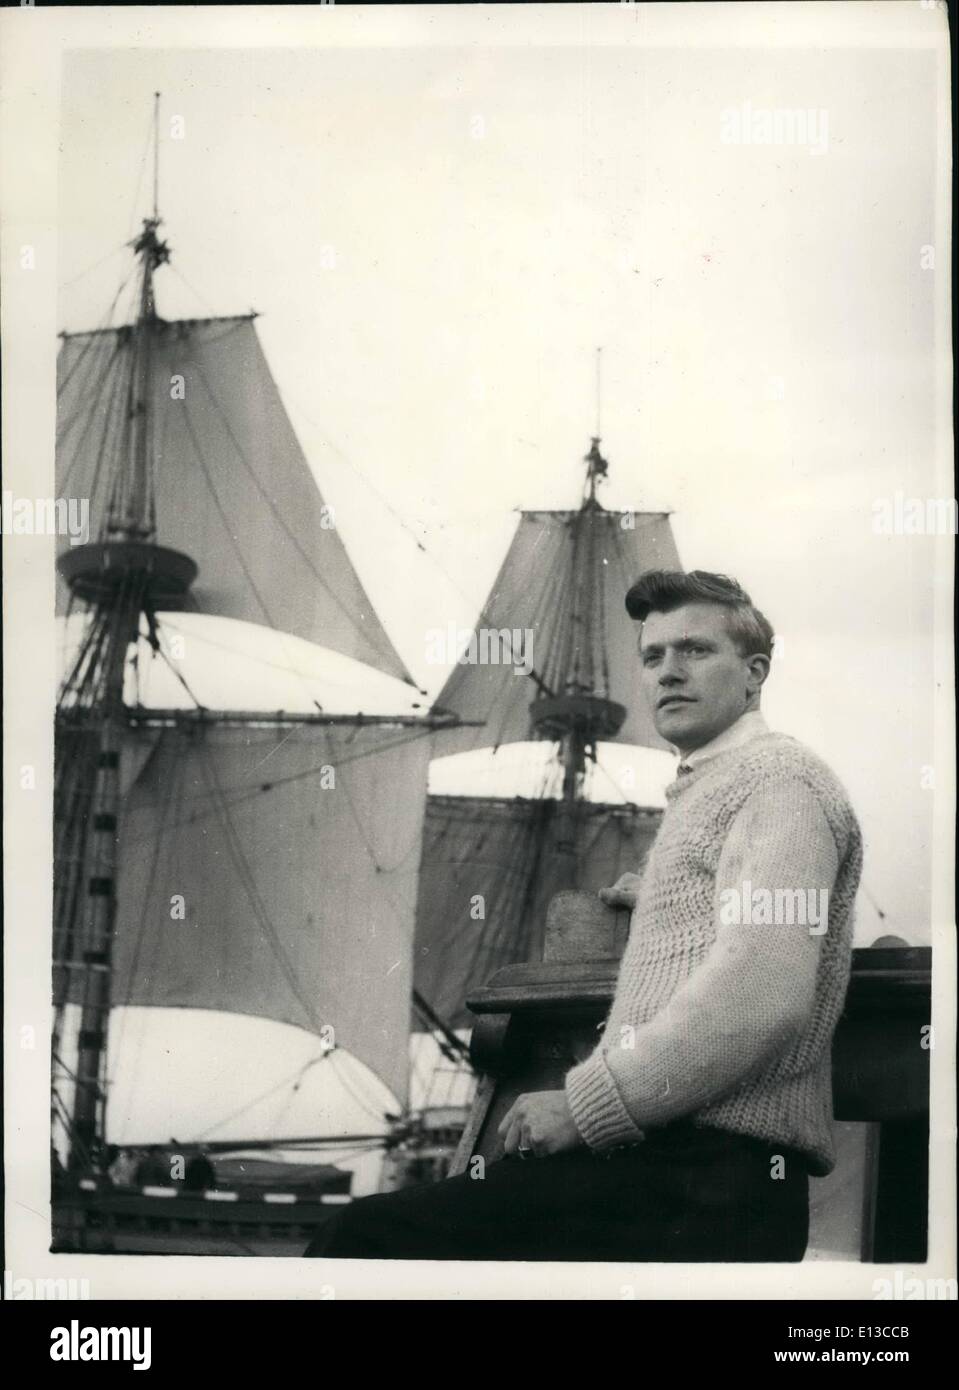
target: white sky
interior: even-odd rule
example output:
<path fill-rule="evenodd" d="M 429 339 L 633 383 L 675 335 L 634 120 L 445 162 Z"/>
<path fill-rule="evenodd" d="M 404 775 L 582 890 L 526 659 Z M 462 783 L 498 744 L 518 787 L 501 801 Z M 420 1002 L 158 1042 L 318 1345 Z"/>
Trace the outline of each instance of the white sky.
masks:
<path fill-rule="evenodd" d="M 99 324 L 119 281 L 124 252 L 80 275 L 130 236 L 148 207 L 149 170 L 136 196 L 154 89 L 162 90 L 161 206 L 177 272 L 160 272 L 157 300 L 165 318 L 260 310 L 259 335 L 294 424 L 356 567 L 393 641 L 416 678 L 435 696 L 446 672 L 425 662 L 427 629 L 472 623 L 516 525 L 511 509 L 575 506 L 595 413 L 593 351 L 603 345 L 602 436 L 612 472 L 601 498 L 608 507 L 670 509 L 683 564 L 738 576 L 785 640 L 764 701 L 770 723 L 807 741 L 846 781 L 866 831 L 866 885 L 889 915 L 884 929 L 864 903 L 857 943 L 891 930 L 916 943 L 929 942 L 932 792 L 922 789 L 922 768 L 945 762 L 932 737 L 934 537 L 874 535 L 876 498 L 948 496 L 951 437 L 937 401 L 950 343 L 936 332 L 936 300 L 948 304 L 948 244 L 936 245 L 937 270 L 922 269 L 920 256 L 946 224 L 937 179 L 937 43 L 942 17 L 915 4 L 888 4 L 877 28 L 873 6 L 858 6 L 879 47 L 831 46 L 811 23 L 806 47 L 775 48 L 777 6 L 736 6 L 735 47 L 705 46 L 697 7 L 621 10 L 622 40 L 591 47 L 588 16 L 578 45 L 73 52 L 64 66 L 60 207 L 60 327 L 73 331 Z M 828 148 L 723 144 L 723 111 L 750 105 L 827 113 Z M 183 117 L 185 139 L 169 139 L 171 116 Z"/>

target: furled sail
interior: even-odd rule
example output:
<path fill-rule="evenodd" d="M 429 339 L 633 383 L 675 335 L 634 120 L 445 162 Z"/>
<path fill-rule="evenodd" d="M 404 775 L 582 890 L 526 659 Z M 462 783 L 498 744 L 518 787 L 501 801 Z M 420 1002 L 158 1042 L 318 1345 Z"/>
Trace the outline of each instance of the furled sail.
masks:
<path fill-rule="evenodd" d="M 504 799 L 431 795 L 427 801 L 420 872 L 415 945 L 414 987 L 451 1027 L 470 1027 L 474 1019 L 464 1005 L 470 990 L 487 983 L 492 973 L 504 964 L 540 958 L 547 905 L 557 888 L 547 826 L 560 804 L 551 799 Z M 659 823 L 660 812 L 631 806 L 581 802 L 576 813 L 581 818 L 577 849 L 579 887 L 597 890 L 614 882 L 621 873 L 639 871 Z"/>
<path fill-rule="evenodd" d="M 436 733 L 435 756 L 531 739 L 529 705 L 539 690 L 561 695 L 572 684 L 625 706 L 628 714 L 614 741 L 658 749 L 666 749 L 638 692 L 637 627 L 623 608 L 629 586 L 644 569 L 681 569 L 668 515 L 659 513 L 617 513 L 594 507 L 575 512 L 555 511 L 525 512 L 476 627 L 511 634 L 498 647 L 510 660 L 474 660 L 467 650 L 437 698 L 435 708 L 452 711 L 465 721 L 482 721 L 482 727 L 463 727 Z M 519 672 L 520 666 L 531 668 L 531 680 Z"/>
<path fill-rule="evenodd" d="M 364 591 L 304 457 L 261 348 L 251 316 L 148 323 L 149 364 L 156 536 L 162 544 L 189 555 L 200 567 L 190 602 L 201 612 L 270 626 L 322 645 L 412 683 Z M 123 449 L 135 361 L 133 329 L 126 327 L 64 336 L 58 362 L 57 495 L 89 499 L 91 540 L 103 534 L 113 491 L 129 472 L 115 456 Z M 58 580 L 58 613 L 67 610 L 68 589 Z"/>
<path fill-rule="evenodd" d="M 202 724 L 144 732 L 156 744 L 125 802 L 120 827 L 112 1004 L 203 1008 L 258 1015 L 333 1036 L 381 1077 L 402 1104 L 406 1098 L 406 1051 L 396 1041 L 407 1036 L 417 875 L 419 865 L 429 743 L 422 729 L 394 726 L 310 725 L 287 728 Z"/>

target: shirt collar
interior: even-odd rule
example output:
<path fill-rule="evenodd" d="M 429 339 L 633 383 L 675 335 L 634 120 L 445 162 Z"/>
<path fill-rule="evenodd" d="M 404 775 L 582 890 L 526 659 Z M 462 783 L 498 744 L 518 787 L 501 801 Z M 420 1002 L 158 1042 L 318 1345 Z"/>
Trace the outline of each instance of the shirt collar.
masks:
<path fill-rule="evenodd" d="M 769 732 L 765 719 L 759 710 L 751 710 L 744 713 L 731 725 L 713 739 L 682 758 L 679 766 L 681 771 L 691 770 L 716 755 L 749 742 L 753 739 Z"/>

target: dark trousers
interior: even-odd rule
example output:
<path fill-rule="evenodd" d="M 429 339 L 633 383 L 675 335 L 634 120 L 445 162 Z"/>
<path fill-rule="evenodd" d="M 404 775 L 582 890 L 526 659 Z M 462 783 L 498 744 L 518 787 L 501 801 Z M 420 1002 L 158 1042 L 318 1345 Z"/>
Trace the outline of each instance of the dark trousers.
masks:
<path fill-rule="evenodd" d="M 648 1133 L 643 1143 L 599 1155 L 585 1149 L 539 1158 L 508 1157 L 487 1166 L 484 1177 L 459 1176 L 390 1193 L 369 1196 L 337 1209 L 317 1232 L 304 1254 L 310 1257 L 404 1259 L 698 1262 L 797 1261 L 803 1258 L 808 1238 L 808 1174 L 803 1156 L 783 1146 L 679 1122 Z"/>

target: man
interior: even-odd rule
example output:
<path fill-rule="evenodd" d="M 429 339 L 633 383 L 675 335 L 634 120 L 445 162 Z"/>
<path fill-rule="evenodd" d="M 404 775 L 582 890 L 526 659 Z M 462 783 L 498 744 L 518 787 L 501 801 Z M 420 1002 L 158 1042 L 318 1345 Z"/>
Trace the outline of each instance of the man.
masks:
<path fill-rule="evenodd" d="M 849 978 L 853 908 L 862 859 L 860 830 L 846 794 L 829 768 L 793 738 L 768 731 L 758 708 L 772 653 L 773 629 L 735 580 L 715 574 L 648 571 L 625 597 L 628 613 L 640 623 L 641 682 L 658 731 L 682 756 L 659 831 L 642 875 L 627 874 L 601 895 L 608 904 L 632 907 L 630 933 L 602 1040 L 588 1058 L 568 1072 L 563 1090 L 521 1095 L 500 1125 L 506 1156 L 478 1178 L 465 1174 L 436 1184 L 363 1199 L 341 1209 L 310 1245 L 307 1255 L 401 1258 L 701 1261 L 801 1260 L 808 1239 L 808 1177 L 832 1170 L 831 1044 Z"/>

